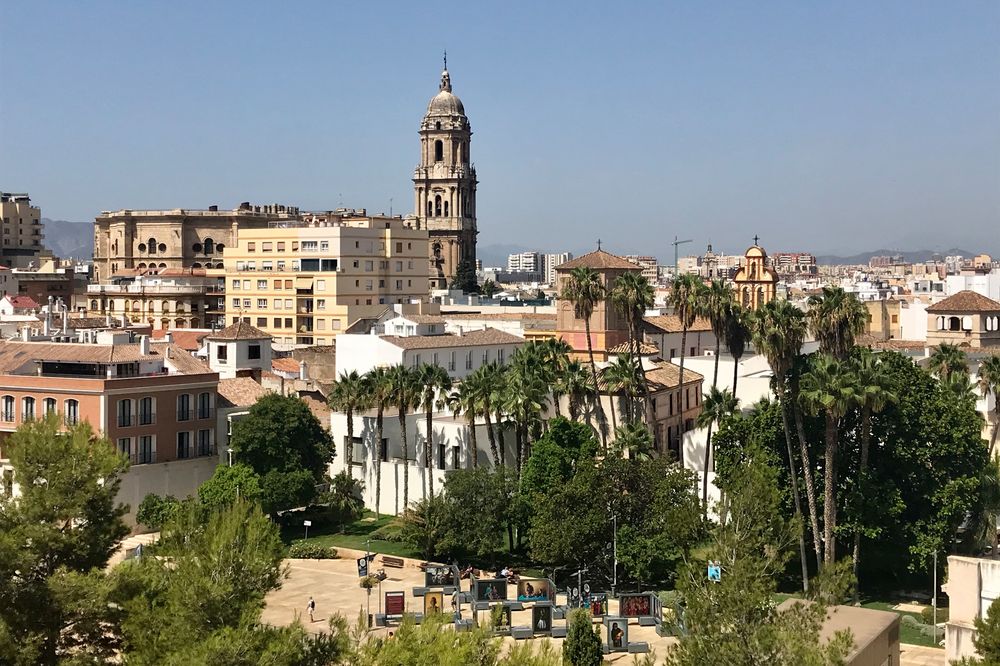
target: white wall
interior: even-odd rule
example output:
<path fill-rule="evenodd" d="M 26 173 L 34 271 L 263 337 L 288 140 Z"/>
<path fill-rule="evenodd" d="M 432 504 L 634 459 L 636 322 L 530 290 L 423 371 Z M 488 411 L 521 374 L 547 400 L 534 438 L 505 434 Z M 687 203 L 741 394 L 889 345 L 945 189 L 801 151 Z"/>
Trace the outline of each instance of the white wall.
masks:
<path fill-rule="evenodd" d="M 900 308 L 900 339 L 912 341 L 927 341 L 927 312 L 928 302 L 914 300 Z"/>
<path fill-rule="evenodd" d="M 135 513 L 144 497 L 150 493 L 162 496 L 171 495 L 179 499 L 196 494 L 197 488 L 213 474 L 218 462 L 216 457 L 198 458 L 146 465 L 133 465 L 123 477 L 118 496 L 118 501 L 129 505 L 129 512 L 124 519 L 129 526 L 141 531 L 135 524 Z"/>
<path fill-rule="evenodd" d="M 336 371 L 338 376 L 346 372 L 355 371 L 362 375 L 375 367 L 396 365 L 403 361 L 403 350 L 386 342 L 376 335 L 364 334 L 341 334 L 336 337 Z"/>

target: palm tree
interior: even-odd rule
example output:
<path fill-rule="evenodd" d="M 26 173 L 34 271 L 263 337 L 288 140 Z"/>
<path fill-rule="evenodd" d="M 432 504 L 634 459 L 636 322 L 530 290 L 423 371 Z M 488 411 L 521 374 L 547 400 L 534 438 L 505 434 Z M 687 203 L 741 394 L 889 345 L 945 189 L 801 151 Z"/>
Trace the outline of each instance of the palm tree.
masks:
<path fill-rule="evenodd" d="M 479 386 L 467 379 L 459 384 L 457 388 L 448 396 L 448 404 L 456 416 L 465 414 L 469 432 L 469 441 L 474 462 L 474 467 L 477 466 L 476 460 L 478 448 L 476 429 L 476 417 L 483 412 L 483 394 Z M 497 457 L 495 444 L 491 437 L 492 452 L 495 462 Z"/>
<path fill-rule="evenodd" d="M 516 447 L 515 456 L 518 479 L 528 456 L 532 435 L 540 429 L 542 414 L 547 411 L 547 402 L 550 391 L 539 370 L 536 352 L 530 347 L 522 347 L 513 354 L 509 365 L 510 379 L 506 385 L 506 395 L 504 401 L 505 410 L 514 420 Z"/>
<path fill-rule="evenodd" d="M 347 435 L 345 443 L 345 460 L 349 477 L 353 478 L 354 419 L 354 412 L 363 409 L 367 406 L 367 396 L 362 376 L 355 371 L 349 372 L 342 372 L 334 385 L 329 396 L 329 405 L 333 410 L 345 413 L 347 421 Z"/>
<path fill-rule="evenodd" d="M 607 426 L 600 395 L 590 327 L 590 320 L 597 305 L 605 300 L 606 288 L 599 274 L 591 268 L 580 266 L 571 270 L 560 298 L 567 300 L 573 304 L 575 318 L 583 320 L 595 394 L 595 402 L 602 433 L 602 444 L 606 449 L 607 443 Z"/>
<path fill-rule="evenodd" d="M 552 387 L 554 412 L 557 416 L 561 416 L 559 404 L 561 393 L 561 379 L 565 370 L 569 363 L 569 356 L 572 351 L 571 345 L 561 339 L 549 338 L 539 342 L 529 342 L 526 346 L 537 345 L 541 363 L 540 370 L 545 381 Z"/>
<path fill-rule="evenodd" d="M 675 315 L 679 318 L 682 329 L 678 383 L 681 421 L 679 429 L 682 440 L 685 424 L 684 416 L 685 408 L 683 400 L 685 394 L 684 377 L 685 355 L 688 329 L 693 325 L 697 314 L 701 309 L 702 295 L 705 288 L 698 278 L 692 275 L 686 274 L 675 277 L 672 283 L 668 301 L 673 308 Z M 683 444 L 680 444 L 678 454 L 679 462 L 683 466 Z"/>
<path fill-rule="evenodd" d="M 981 362 L 978 375 L 978 386 L 985 400 L 991 392 L 994 398 L 993 413 L 993 426 L 989 446 L 989 458 L 992 459 L 997 438 L 997 434 L 1000 429 L 1000 356 L 993 355 Z"/>
<path fill-rule="evenodd" d="M 647 310 L 653 306 L 655 299 L 655 293 L 647 278 L 638 272 L 630 271 L 617 277 L 608 298 L 629 324 L 630 346 L 632 350 L 631 359 L 636 367 L 635 375 L 639 379 L 645 400 L 643 420 L 651 419 L 652 401 L 642 364 L 641 352 L 643 319 Z"/>
<path fill-rule="evenodd" d="M 935 348 L 928 361 L 928 369 L 943 381 L 947 381 L 950 375 L 954 373 L 968 373 L 968 362 L 966 353 L 957 345 L 949 343 L 942 343 Z"/>
<path fill-rule="evenodd" d="M 626 454 L 628 458 L 639 460 L 650 460 L 654 447 L 653 438 L 646 424 L 638 421 L 630 421 L 615 430 L 614 447 L 621 453 Z"/>
<path fill-rule="evenodd" d="M 835 560 L 836 494 L 836 464 L 838 449 L 840 423 L 845 414 L 858 402 L 857 379 L 848 365 L 827 354 L 820 354 L 815 358 L 812 368 L 802 377 L 802 392 L 800 398 L 805 408 L 814 414 L 824 413 L 825 419 L 824 482 L 824 525 L 825 565 L 833 564 Z"/>
<path fill-rule="evenodd" d="M 861 407 L 861 446 L 859 466 L 858 500 L 867 495 L 868 485 L 867 472 L 871 438 L 873 414 L 880 413 L 888 405 L 897 401 L 897 397 L 894 393 L 881 366 L 881 362 L 869 349 L 862 349 L 854 369 L 857 383 L 857 400 Z M 852 554 L 855 580 L 857 578 L 859 565 L 861 530 L 855 529 Z M 857 601 L 857 591 L 855 591 L 855 601 Z"/>
<path fill-rule="evenodd" d="M 571 420 L 577 420 L 579 413 L 580 402 L 589 394 L 593 392 L 590 374 L 579 361 L 569 361 L 559 377 L 556 391 L 557 395 L 567 395 L 569 400 L 569 415 Z"/>
<path fill-rule="evenodd" d="M 697 420 L 698 427 L 707 427 L 706 443 L 703 474 L 703 515 L 707 518 L 708 506 L 708 475 L 712 466 L 712 432 L 714 424 L 720 424 L 726 418 L 735 413 L 738 408 L 739 402 L 732 393 L 725 389 L 720 390 L 715 386 L 711 386 L 709 392 L 705 394 L 702 403 L 702 409 Z"/>
<path fill-rule="evenodd" d="M 416 379 L 422 392 L 421 398 L 426 421 L 425 463 L 428 476 L 429 495 L 433 500 L 434 494 L 434 475 L 432 467 L 433 455 L 433 412 L 436 406 L 440 408 L 447 402 L 447 393 L 451 388 L 452 384 L 451 377 L 444 368 L 435 364 L 422 364 L 416 371 Z M 475 467 L 476 456 L 473 450 L 473 462 Z"/>
<path fill-rule="evenodd" d="M 806 316 L 810 331 L 820 344 L 820 350 L 824 353 L 831 355 L 839 361 L 847 361 L 854 346 L 855 338 L 865 332 L 871 317 L 867 309 L 853 294 L 849 294 L 839 287 L 823 287 L 822 294 L 810 296 L 808 302 L 810 308 Z"/>
<path fill-rule="evenodd" d="M 497 444 L 499 451 L 499 459 L 501 467 L 506 464 L 506 446 L 504 438 L 504 430 L 508 424 L 505 423 L 504 414 L 505 403 L 511 374 L 509 366 L 493 362 L 484 367 L 489 368 L 484 375 L 486 398 L 485 396 L 484 411 L 488 426 L 489 425 L 491 409 L 495 420 L 495 427 Z"/>
<path fill-rule="evenodd" d="M 708 319 L 716 342 L 712 384 L 712 389 L 717 386 L 721 344 L 726 333 L 726 329 L 732 316 L 735 301 L 732 290 L 728 284 L 722 280 L 717 279 L 712 281 L 704 292 L 704 298 L 701 304 L 701 315 Z"/>
<path fill-rule="evenodd" d="M 615 407 L 614 396 L 621 395 L 625 408 L 625 415 L 624 422 L 630 422 L 635 420 L 635 398 L 639 394 L 640 384 L 634 363 L 630 354 L 622 354 L 617 356 L 616 360 L 602 370 L 602 377 L 608 389 L 612 394 L 612 416 L 615 421 Z M 619 430 L 616 424 L 615 431 Z"/>
<path fill-rule="evenodd" d="M 400 430 L 402 455 L 404 466 L 403 493 L 403 505 L 404 511 L 408 506 L 409 469 L 408 448 L 408 439 L 406 423 L 406 414 L 419 403 L 420 391 L 418 376 L 415 370 L 399 364 L 392 367 L 389 371 L 391 383 L 391 404 L 397 408 L 397 413 Z"/>
<path fill-rule="evenodd" d="M 732 390 L 733 396 L 737 395 L 737 387 L 739 372 L 738 365 L 751 339 L 749 324 L 749 319 L 752 313 L 744 309 L 739 303 L 734 300 L 729 310 L 724 331 L 726 346 L 733 358 L 734 364 Z"/>
<path fill-rule="evenodd" d="M 392 384 L 389 372 L 386 368 L 378 367 L 371 370 L 363 376 L 364 391 L 370 402 L 376 409 L 376 423 L 375 470 L 375 496 L 376 520 L 380 515 L 381 469 L 382 457 L 384 414 L 385 408 L 391 403 L 392 391 Z"/>
<path fill-rule="evenodd" d="M 787 377 L 801 349 L 805 335 L 805 321 L 803 312 L 786 300 L 769 302 L 755 311 L 749 322 L 751 327 L 753 343 L 758 352 L 765 356 L 772 370 L 775 393 L 780 401 L 796 518 L 801 520 L 802 512 L 793 444 L 792 405 L 787 393 Z M 800 441 L 803 466 L 814 546 L 818 566 L 822 563 L 821 537 L 812 482 L 812 470 L 809 460 L 808 449 L 804 441 Z M 806 549 L 804 523 L 800 523 L 800 552 L 804 591 L 808 591 L 808 564 Z"/>
<path fill-rule="evenodd" d="M 951 392 L 957 400 L 967 402 L 974 404 L 976 400 L 977 387 L 967 374 L 954 372 L 940 382 L 943 387 Z"/>

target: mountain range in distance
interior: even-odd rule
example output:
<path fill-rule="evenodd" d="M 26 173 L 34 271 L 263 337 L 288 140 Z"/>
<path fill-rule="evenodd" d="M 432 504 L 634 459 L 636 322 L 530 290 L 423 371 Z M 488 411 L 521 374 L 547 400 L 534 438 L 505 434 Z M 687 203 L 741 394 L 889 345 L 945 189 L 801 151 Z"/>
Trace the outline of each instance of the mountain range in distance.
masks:
<path fill-rule="evenodd" d="M 44 246 L 56 256 L 65 259 L 89 260 L 93 258 L 94 240 L 94 229 L 93 222 L 73 222 L 62 220 L 54 220 L 42 217 L 41 221 L 43 226 L 44 240 Z"/>

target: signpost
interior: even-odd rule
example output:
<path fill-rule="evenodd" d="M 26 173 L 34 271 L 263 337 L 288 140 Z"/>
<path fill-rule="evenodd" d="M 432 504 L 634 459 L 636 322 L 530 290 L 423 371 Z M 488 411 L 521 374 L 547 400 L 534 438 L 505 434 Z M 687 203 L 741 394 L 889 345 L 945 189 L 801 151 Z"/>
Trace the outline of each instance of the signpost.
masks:
<path fill-rule="evenodd" d="M 311 525 L 312 524 L 310 520 L 304 520 L 303 523 L 305 530 L 305 538 L 307 541 L 308 537 L 308 529 Z"/>

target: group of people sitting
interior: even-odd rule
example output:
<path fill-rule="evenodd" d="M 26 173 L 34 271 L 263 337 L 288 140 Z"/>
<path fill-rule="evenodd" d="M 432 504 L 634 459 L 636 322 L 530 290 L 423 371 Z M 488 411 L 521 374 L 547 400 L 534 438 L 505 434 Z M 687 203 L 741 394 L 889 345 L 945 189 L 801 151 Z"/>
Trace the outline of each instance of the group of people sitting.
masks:
<path fill-rule="evenodd" d="M 520 579 L 519 572 L 505 565 L 496 575 L 497 578 L 504 578 L 509 584 L 516 584 Z"/>

